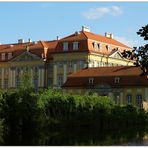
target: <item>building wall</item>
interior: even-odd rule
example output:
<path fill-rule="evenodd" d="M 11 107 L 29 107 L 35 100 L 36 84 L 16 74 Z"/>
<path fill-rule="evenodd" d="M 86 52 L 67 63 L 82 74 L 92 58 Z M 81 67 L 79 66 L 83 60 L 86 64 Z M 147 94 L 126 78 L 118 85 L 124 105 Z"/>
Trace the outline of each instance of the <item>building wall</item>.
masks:
<path fill-rule="evenodd" d="M 37 84 L 37 87 L 44 87 L 45 71 L 44 65 L 43 61 L 25 61 L 20 61 L 18 62 L 6 62 L 0 63 L 0 88 L 2 89 L 13 88 L 17 88 L 17 83 L 21 82 L 20 81 L 20 79 L 25 71 L 28 69 L 31 79 L 32 83 L 36 82 L 35 83 L 36 86 Z"/>
<path fill-rule="evenodd" d="M 54 54 L 53 57 L 54 61 L 53 59 L 53 86 L 55 87 L 59 87 L 67 80 L 67 76 L 72 73 L 75 72 L 76 72 L 81 69 L 87 66 L 87 64 L 88 54 L 83 52 L 81 53 L 68 53 Z"/>
<path fill-rule="evenodd" d="M 72 52 L 74 53 L 66 53 L 54 54 L 53 57 L 54 57 L 53 64 L 53 86 L 58 87 L 56 86 L 60 86 L 60 84 L 62 84 L 67 80 L 67 76 L 70 74 L 88 66 L 89 67 L 93 67 L 110 66 L 125 65 L 125 66 L 129 65 L 129 66 L 133 65 L 133 61 L 132 63 L 131 61 L 117 58 L 109 57 L 100 55 L 96 53 L 97 54 L 93 53 L 76 53 Z M 63 82 L 58 82 L 61 81 Z M 61 78 L 62 77 L 64 78 Z"/>
<path fill-rule="evenodd" d="M 118 88 L 120 89 L 116 88 L 112 89 L 112 91 L 110 92 L 108 92 L 108 96 L 116 103 L 122 105 L 127 105 L 128 103 L 127 99 L 127 95 L 131 95 L 132 96 L 132 100 L 131 104 L 135 106 L 138 106 L 137 101 L 137 95 L 141 95 L 142 97 L 142 101 L 144 101 L 148 103 L 148 94 L 147 92 L 148 88 L 146 87 L 142 87 L 138 86 L 132 87 L 128 87 L 128 86 L 125 88 Z M 97 90 L 93 90 L 81 88 L 64 88 L 64 90 L 63 91 L 67 93 L 78 95 L 82 95 L 87 94 L 90 92 L 88 91 L 94 92 L 96 95 Z M 119 101 L 116 102 L 116 94 L 118 94 L 119 98 Z M 117 93 L 118 91 L 120 93 Z M 100 95 L 99 92 L 98 95 Z"/>

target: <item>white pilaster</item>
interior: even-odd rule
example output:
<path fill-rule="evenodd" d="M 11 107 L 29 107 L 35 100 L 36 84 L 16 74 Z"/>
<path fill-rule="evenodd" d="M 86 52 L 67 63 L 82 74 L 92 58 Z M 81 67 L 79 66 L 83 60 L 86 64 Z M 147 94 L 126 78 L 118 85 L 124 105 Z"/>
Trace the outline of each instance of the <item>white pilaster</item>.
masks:
<path fill-rule="evenodd" d="M 31 84 L 33 84 L 33 68 L 30 69 L 31 73 Z"/>
<path fill-rule="evenodd" d="M 57 65 L 55 63 L 54 67 L 54 71 L 53 74 L 54 72 L 53 81 L 54 79 L 53 83 L 56 87 L 57 83 Z"/>
<path fill-rule="evenodd" d="M 38 86 L 41 87 L 41 69 L 39 67 L 38 76 Z"/>
<path fill-rule="evenodd" d="M 122 105 L 124 103 L 123 98 L 123 92 L 120 92 L 120 104 Z"/>
<path fill-rule="evenodd" d="M 44 87 L 44 72 L 45 72 L 43 68 L 42 70 L 42 87 Z"/>
<path fill-rule="evenodd" d="M 1 78 L 2 82 L 2 88 L 4 88 L 4 68 L 2 68 L 2 80 Z"/>
<path fill-rule="evenodd" d="M 12 74 L 12 87 L 14 87 L 15 89 L 16 85 L 15 81 L 16 77 L 16 69 L 13 69 Z"/>
<path fill-rule="evenodd" d="M 12 78 L 11 73 L 11 69 L 9 67 L 8 75 L 9 73 L 8 78 L 8 88 L 10 88 L 12 84 Z"/>
<path fill-rule="evenodd" d="M 63 78 L 63 82 L 64 84 L 67 79 L 67 66 L 68 65 L 64 64 L 64 71 Z"/>
<path fill-rule="evenodd" d="M 145 98 L 144 99 L 148 101 L 148 88 L 145 88 Z"/>

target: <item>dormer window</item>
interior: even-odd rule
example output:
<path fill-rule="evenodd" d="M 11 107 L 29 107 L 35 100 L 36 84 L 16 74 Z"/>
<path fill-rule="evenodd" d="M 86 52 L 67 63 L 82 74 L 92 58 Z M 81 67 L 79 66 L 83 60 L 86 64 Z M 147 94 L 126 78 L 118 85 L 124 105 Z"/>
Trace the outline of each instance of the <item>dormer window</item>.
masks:
<path fill-rule="evenodd" d="M 93 48 L 96 50 L 101 49 L 101 43 L 93 42 Z"/>
<path fill-rule="evenodd" d="M 2 53 L 1 55 L 1 59 L 4 60 L 5 60 L 5 53 Z"/>
<path fill-rule="evenodd" d="M 93 44 L 94 49 L 97 50 L 98 49 L 98 45 L 95 41 Z"/>
<path fill-rule="evenodd" d="M 100 49 L 101 49 L 102 46 L 100 42 L 98 45 L 99 50 Z"/>
<path fill-rule="evenodd" d="M 93 84 L 94 82 L 94 78 L 89 78 L 89 84 Z"/>
<path fill-rule="evenodd" d="M 108 45 L 106 45 L 106 49 L 109 50 L 110 50 L 110 46 Z"/>
<path fill-rule="evenodd" d="M 12 58 L 12 53 L 8 53 L 8 60 Z"/>
<path fill-rule="evenodd" d="M 78 50 L 78 48 L 79 42 L 73 42 L 73 50 Z"/>
<path fill-rule="evenodd" d="M 114 81 L 115 83 L 119 83 L 120 79 L 119 77 L 115 77 Z"/>
<path fill-rule="evenodd" d="M 63 45 L 63 49 L 64 51 L 68 51 L 68 42 L 64 42 Z"/>

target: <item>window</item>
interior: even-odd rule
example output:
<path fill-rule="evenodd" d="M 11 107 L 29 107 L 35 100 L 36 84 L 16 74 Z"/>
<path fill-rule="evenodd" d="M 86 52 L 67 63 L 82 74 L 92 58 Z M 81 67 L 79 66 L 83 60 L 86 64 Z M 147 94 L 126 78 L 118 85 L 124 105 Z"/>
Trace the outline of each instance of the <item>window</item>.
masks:
<path fill-rule="evenodd" d="M 78 50 L 78 48 L 79 42 L 73 42 L 73 50 Z"/>
<path fill-rule="evenodd" d="M 8 79 L 4 79 L 4 88 L 7 89 L 8 87 Z"/>
<path fill-rule="evenodd" d="M 101 48 L 101 44 L 100 43 L 98 44 L 97 42 L 93 42 L 93 47 L 96 51 L 97 50 Z"/>
<path fill-rule="evenodd" d="M 16 71 L 16 76 L 19 77 L 20 75 L 20 69 L 19 67 Z"/>
<path fill-rule="evenodd" d="M 62 62 L 58 62 L 58 66 L 59 70 L 61 68 L 63 68 L 63 63 Z"/>
<path fill-rule="evenodd" d="M 128 105 L 132 104 L 132 95 L 128 94 L 127 97 L 127 103 Z"/>
<path fill-rule="evenodd" d="M 115 83 L 119 83 L 120 79 L 119 77 L 115 77 L 114 81 Z"/>
<path fill-rule="evenodd" d="M 99 50 L 100 49 L 101 49 L 102 46 L 100 42 L 98 45 Z"/>
<path fill-rule="evenodd" d="M 8 76 L 9 71 L 8 71 L 7 67 L 5 70 L 4 68 L 4 75 L 7 76 Z"/>
<path fill-rule="evenodd" d="M 136 104 L 138 107 L 142 107 L 142 95 L 138 94 L 136 97 Z"/>
<path fill-rule="evenodd" d="M 115 93 L 114 96 L 114 98 L 115 104 L 120 105 L 120 94 L 119 93 Z"/>
<path fill-rule="evenodd" d="M 17 75 L 16 80 L 16 88 L 18 88 L 20 84 L 20 79 Z"/>
<path fill-rule="evenodd" d="M 1 55 L 1 59 L 4 60 L 5 60 L 5 53 L 2 53 Z"/>
<path fill-rule="evenodd" d="M 12 53 L 8 53 L 8 60 L 12 58 Z"/>
<path fill-rule="evenodd" d="M 110 50 L 110 46 L 108 45 L 106 45 L 106 49 L 109 50 Z"/>
<path fill-rule="evenodd" d="M 84 61 L 81 60 L 79 63 L 80 70 L 82 68 L 84 68 Z"/>
<path fill-rule="evenodd" d="M 64 42 L 63 45 L 63 49 L 64 51 L 68 51 L 68 42 Z"/>
<path fill-rule="evenodd" d="M 63 75 L 58 75 L 58 86 L 61 87 L 63 83 Z"/>
<path fill-rule="evenodd" d="M 98 45 L 95 41 L 93 44 L 94 49 L 98 49 Z"/>
<path fill-rule="evenodd" d="M 94 78 L 89 78 L 89 84 L 93 84 L 94 82 Z"/>
<path fill-rule="evenodd" d="M 37 78 L 38 78 L 38 67 L 34 67 L 34 77 Z"/>
<path fill-rule="evenodd" d="M 68 68 L 72 68 L 73 66 L 73 65 L 72 61 L 69 61 L 68 64 Z"/>

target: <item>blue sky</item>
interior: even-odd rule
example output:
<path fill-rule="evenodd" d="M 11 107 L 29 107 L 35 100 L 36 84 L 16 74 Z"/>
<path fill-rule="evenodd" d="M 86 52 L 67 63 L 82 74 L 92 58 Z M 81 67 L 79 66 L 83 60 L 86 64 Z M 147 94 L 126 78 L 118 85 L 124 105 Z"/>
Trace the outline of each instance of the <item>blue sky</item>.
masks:
<path fill-rule="evenodd" d="M 105 32 L 113 33 L 115 38 L 132 46 L 139 46 L 145 43 L 142 38 L 135 33 L 142 27 L 140 26 L 145 26 L 148 22 L 148 2 L 0 2 L 0 43 L 4 44 L 5 43 L 15 43 L 18 39 L 22 38 L 26 41 L 31 37 L 33 41 L 40 40 L 52 40 L 56 39 L 56 36 L 63 37 L 70 34 L 74 33 L 76 31 L 80 31 L 82 26 L 88 26 L 92 32 L 104 35 Z"/>

